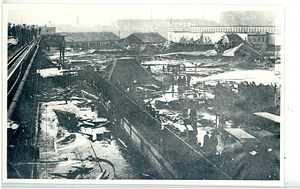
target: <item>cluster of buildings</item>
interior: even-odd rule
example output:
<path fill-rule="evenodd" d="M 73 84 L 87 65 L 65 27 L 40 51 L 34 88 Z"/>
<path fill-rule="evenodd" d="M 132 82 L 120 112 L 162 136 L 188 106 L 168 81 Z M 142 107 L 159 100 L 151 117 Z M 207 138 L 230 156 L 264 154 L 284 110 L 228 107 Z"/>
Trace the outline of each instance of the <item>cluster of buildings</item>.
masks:
<path fill-rule="evenodd" d="M 150 43 L 162 43 L 167 42 L 183 43 L 214 44 L 220 40 L 226 33 L 234 33 L 238 35 L 244 40 L 252 44 L 255 48 L 259 49 L 269 47 L 280 47 L 281 41 L 280 42 L 281 27 L 275 24 L 276 16 L 275 12 L 257 11 L 242 12 L 236 11 L 234 12 L 225 12 L 221 13 L 219 22 L 201 19 L 136 19 L 118 20 L 114 26 L 109 27 L 109 31 L 101 30 L 101 27 L 98 27 L 99 31 L 87 32 L 64 32 L 56 31 L 55 27 L 42 26 L 42 35 L 55 34 L 56 32 L 65 36 L 67 47 L 82 47 L 100 47 L 111 42 L 116 42 L 122 39 L 122 41 L 131 42 L 132 44 L 141 43 L 149 44 Z"/>

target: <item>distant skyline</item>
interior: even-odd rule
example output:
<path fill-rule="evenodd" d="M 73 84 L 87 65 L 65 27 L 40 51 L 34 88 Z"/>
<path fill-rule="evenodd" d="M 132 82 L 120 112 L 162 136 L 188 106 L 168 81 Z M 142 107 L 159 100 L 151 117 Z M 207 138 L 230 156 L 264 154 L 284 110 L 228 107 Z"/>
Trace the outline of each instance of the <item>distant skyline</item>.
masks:
<path fill-rule="evenodd" d="M 93 27 L 99 25 L 109 25 L 114 21 L 122 19 L 171 19 L 169 18 L 178 19 L 203 19 L 203 15 L 206 20 L 212 20 L 218 22 L 220 21 L 220 13 L 226 11 L 235 11 L 252 10 L 265 11 L 272 7 L 261 6 L 257 7 L 253 6 L 232 6 L 186 5 L 120 5 L 96 4 L 92 5 L 86 4 L 42 4 L 24 5 L 18 4 L 7 9 L 7 21 L 13 23 L 18 24 L 22 24 L 22 23 L 30 25 L 34 24 L 37 25 L 49 25 L 49 21 L 53 24 L 67 24 L 77 27 L 77 13 L 79 20 L 79 27 Z"/>

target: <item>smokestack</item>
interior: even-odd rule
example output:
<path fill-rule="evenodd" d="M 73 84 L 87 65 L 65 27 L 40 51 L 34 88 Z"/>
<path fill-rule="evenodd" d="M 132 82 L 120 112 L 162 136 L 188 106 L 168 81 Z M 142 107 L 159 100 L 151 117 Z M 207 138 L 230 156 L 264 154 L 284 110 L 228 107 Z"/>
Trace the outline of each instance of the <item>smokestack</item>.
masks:
<path fill-rule="evenodd" d="M 151 21 L 153 18 L 153 11 L 151 9 Z"/>
<path fill-rule="evenodd" d="M 77 11 L 77 27 L 79 27 L 79 23 L 78 10 Z"/>

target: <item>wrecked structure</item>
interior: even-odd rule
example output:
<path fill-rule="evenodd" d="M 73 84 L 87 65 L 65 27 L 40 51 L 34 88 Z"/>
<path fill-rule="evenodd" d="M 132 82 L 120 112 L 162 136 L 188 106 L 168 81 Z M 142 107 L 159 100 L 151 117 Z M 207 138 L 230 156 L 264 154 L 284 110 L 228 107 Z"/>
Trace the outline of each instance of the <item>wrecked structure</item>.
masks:
<path fill-rule="evenodd" d="M 152 32 L 150 33 L 133 33 L 119 41 L 123 45 L 124 49 L 125 50 L 130 53 L 142 53 L 140 52 L 147 53 L 156 53 L 162 51 L 163 44 L 164 45 L 167 41 L 167 39 L 166 39 L 159 34 L 157 33 Z"/>
<path fill-rule="evenodd" d="M 229 171 L 228 168 L 238 162 L 226 160 L 227 156 L 232 156 L 234 152 L 243 149 L 253 157 L 260 150 L 254 146 L 261 142 L 248 133 L 241 129 L 238 130 L 230 129 L 221 130 L 225 127 L 224 117 L 214 112 L 216 119 L 216 127 L 209 132 L 216 135 L 220 144 L 224 145 L 222 148 L 218 145 L 216 152 L 222 154 L 227 154 L 222 161 L 226 162 L 226 166 L 222 168 L 219 167 L 219 162 L 215 159 L 214 152 L 207 149 L 201 138 L 204 127 L 214 125 L 201 119 L 199 111 L 210 103 L 208 98 L 210 91 L 202 87 L 202 91 L 187 84 L 188 77 L 183 77 L 179 68 L 165 69 L 163 79 L 165 83 L 169 83 L 169 86 L 156 84 L 148 73 L 138 64 L 134 58 L 121 58 L 107 66 L 108 77 L 104 76 L 106 81 L 90 70 L 86 81 L 95 82 L 96 86 L 111 104 L 112 109 L 119 120 L 120 125 L 131 138 L 134 143 L 162 176 L 164 178 L 199 179 L 240 179 L 252 177 L 250 172 L 237 176 L 234 170 Z M 229 141 L 224 144 L 220 143 L 222 135 Z M 241 141 L 236 145 L 231 146 L 234 140 Z M 240 137 L 246 135 L 251 140 L 245 140 Z M 251 161 L 251 157 L 243 157 Z M 272 176 L 272 178 L 277 178 L 277 174 Z M 193 166 L 193 170 L 186 168 Z M 178 84 L 171 83 L 177 80 Z M 135 67 L 135 69 L 129 68 L 126 67 Z M 132 79 L 127 76 L 131 75 Z"/>
<path fill-rule="evenodd" d="M 248 43 L 252 45 L 254 49 L 264 52 L 267 51 L 274 51 L 274 48 L 280 46 L 280 27 L 269 26 L 263 27 L 261 26 L 257 27 L 251 26 L 247 27 L 229 26 L 214 26 L 216 27 L 210 26 L 193 26 L 190 31 L 174 31 L 168 32 L 168 41 L 172 41 L 177 43 L 181 42 L 188 43 L 211 44 L 217 43 L 222 37 L 227 36 L 238 35 L 243 41 Z"/>
<path fill-rule="evenodd" d="M 229 179 L 228 175 L 222 173 L 222 171 L 213 168 L 208 161 L 206 161 L 202 154 L 194 150 L 186 141 L 182 139 L 167 127 L 163 126 L 156 112 L 150 112 L 154 109 L 146 111 L 146 107 L 143 102 L 141 102 L 134 98 L 133 93 L 126 89 L 125 90 L 119 85 L 115 85 L 102 79 L 103 78 L 97 76 L 97 73 L 93 72 L 89 72 L 87 81 L 94 81 L 97 77 L 96 85 L 111 103 L 112 109 L 119 118 L 120 125 L 127 133 L 130 136 L 134 143 L 157 170 L 163 178 L 175 179 L 175 178 L 198 179 L 201 177 L 203 179 L 214 179 L 218 178 Z M 214 174 L 211 172 L 205 172 L 202 167 L 210 167 Z M 191 166 L 191 165 L 199 167 L 191 172 L 192 171 L 186 168 Z M 137 80 L 135 85 L 140 85 L 144 83 L 142 80 Z M 191 127 L 191 132 L 190 134 L 195 136 L 195 132 Z M 171 144 L 174 148 L 168 148 Z M 130 60 L 134 63 L 134 58 Z M 120 62 L 125 61 L 121 58 Z M 179 164 L 184 165 L 182 168 Z M 116 72 L 112 72 L 113 74 L 117 74 Z"/>
<path fill-rule="evenodd" d="M 38 94 L 40 116 L 39 151 L 36 156 L 45 162 L 56 161 L 51 168 L 38 164 L 38 178 L 65 178 L 69 179 L 88 178 L 103 178 L 148 178 L 209 180 L 252 179 L 279 180 L 279 164 L 273 154 L 279 152 L 278 139 L 280 124 L 272 128 L 268 122 L 256 121 L 248 115 L 261 111 L 266 111 L 279 114 L 271 104 L 276 87 L 269 83 L 257 86 L 249 82 L 254 81 L 253 75 L 264 76 L 270 83 L 274 65 L 266 60 L 255 62 L 246 57 L 261 57 L 260 53 L 236 34 L 227 34 L 216 41 L 220 50 L 217 51 L 214 44 L 202 45 L 188 45 L 184 43 L 176 43 L 158 46 L 156 51 L 132 50 L 136 56 L 130 56 L 128 52 L 118 53 L 102 51 L 71 50 L 66 53 L 69 66 L 56 69 L 57 52 L 50 56 L 51 69 L 37 71 L 35 75 L 43 85 L 43 91 Z M 148 40 L 135 37 L 126 39 L 146 48 L 166 40 L 155 40 L 155 36 Z M 107 166 L 104 170 L 110 170 L 110 176 L 104 173 L 103 165 L 97 165 L 100 158 L 111 161 L 114 166 Z M 245 62 L 250 62 L 253 68 L 266 70 L 240 70 Z M 127 164 L 128 160 L 122 154 L 129 157 L 136 155 L 135 161 L 141 160 L 141 163 Z M 136 164 L 141 164 L 153 168 L 150 173 L 140 167 L 130 169 Z M 65 165 L 69 161 L 82 161 L 75 166 Z M 85 48 L 100 49 L 97 45 L 90 45 L 85 44 Z M 274 147 L 267 146 L 267 141 L 276 142 Z M 152 166 L 148 166 L 142 159 L 143 155 Z M 138 149 L 133 154 L 131 144 Z M 77 174 L 85 166 L 84 174 Z M 124 174 L 128 169 L 131 175 Z M 261 78 L 259 78 L 257 84 L 261 83 Z M 244 76 L 238 78 L 235 74 Z M 250 75 L 249 79 L 244 77 Z"/>

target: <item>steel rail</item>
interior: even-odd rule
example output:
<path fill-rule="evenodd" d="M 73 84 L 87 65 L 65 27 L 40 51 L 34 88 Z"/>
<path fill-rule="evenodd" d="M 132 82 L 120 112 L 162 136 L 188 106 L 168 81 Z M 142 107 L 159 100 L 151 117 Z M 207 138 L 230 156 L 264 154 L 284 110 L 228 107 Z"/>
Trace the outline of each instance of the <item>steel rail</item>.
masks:
<path fill-rule="evenodd" d="M 36 49 L 31 59 L 29 64 L 21 81 L 14 96 L 10 105 L 7 112 L 7 118 L 8 120 L 11 119 L 12 116 L 15 109 L 17 105 L 17 103 L 24 87 L 26 80 L 32 65 L 34 59 L 36 55 L 39 48 L 39 43 L 41 38 L 40 38 L 37 44 L 38 44 Z"/>
<path fill-rule="evenodd" d="M 27 53 L 19 63 L 19 65 L 15 67 L 15 70 L 9 75 L 13 75 L 16 70 L 16 69 L 20 67 L 19 73 L 17 77 L 14 82 L 8 90 L 7 96 L 9 96 L 11 92 L 12 92 L 15 87 L 15 86 L 19 81 L 20 77 L 22 73 L 22 68 L 24 61 L 23 61 L 28 55 L 31 51 L 31 49 L 29 49 L 29 51 Z M 11 65 L 9 66 L 8 67 L 8 71 L 9 69 L 16 60 L 16 58 L 19 58 L 22 54 L 29 46 L 28 44 L 27 46 L 26 46 L 21 50 L 12 58 L 9 60 L 13 60 L 9 63 Z M 34 42 L 32 41 L 29 43 L 31 44 Z M 10 79 L 9 77 L 8 80 Z M 34 44 L 33 45 L 34 47 Z"/>
<path fill-rule="evenodd" d="M 10 68 L 15 61 L 28 47 L 28 45 L 25 46 L 18 51 L 15 55 L 8 60 L 8 65 L 7 63 L 8 70 Z"/>
<path fill-rule="evenodd" d="M 8 91 L 7 96 L 9 96 L 12 91 L 15 87 L 15 86 L 18 82 L 20 78 L 22 72 L 21 72 L 23 65 L 23 60 L 20 67 L 20 69 L 19 73 L 15 81 Z"/>
<path fill-rule="evenodd" d="M 9 72 L 7 72 L 8 74 L 7 79 L 8 81 L 11 77 L 19 67 L 20 65 L 28 55 L 31 51 L 32 49 L 35 45 L 35 43 L 31 43 L 30 45 L 26 46 L 25 50 L 21 53 L 17 54 L 19 55 L 15 57 L 17 58 L 13 60 L 15 61 L 9 63 L 10 65 L 7 71 Z M 12 63 L 16 63 L 16 61 L 20 58 L 21 58 L 19 62 L 14 66 L 13 66 L 14 64 Z M 25 53 L 23 57 L 22 58 L 23 53 Z"/>

